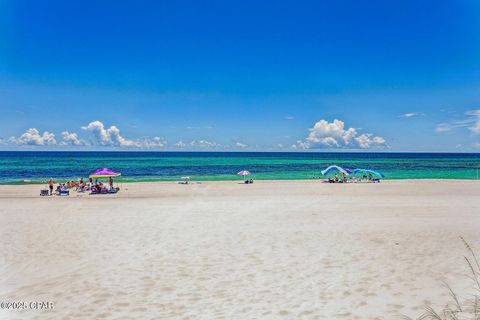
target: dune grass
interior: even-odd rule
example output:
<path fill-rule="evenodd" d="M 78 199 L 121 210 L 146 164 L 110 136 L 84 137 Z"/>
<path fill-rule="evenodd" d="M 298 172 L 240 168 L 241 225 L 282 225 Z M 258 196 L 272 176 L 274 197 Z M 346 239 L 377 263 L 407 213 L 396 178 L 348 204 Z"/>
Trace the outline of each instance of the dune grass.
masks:
<path fill-rule="evenodd" d="M 446 282 L 445 285 L 447 291 L 448 289 L 451 301 L 440 310 L 436 310 L 431 306 L 425 306 L 425 312 L 416 319 L 419 320 L 480 320 L 480 263 L 474 251 L 467 241 L 463 237 L 459 237 L 465 246 L 468 254 L 463 257 L 468 268 L 468 273 L 466 276 L 472 280 L 475 293 L 467 297 L 458 295 Z M 404 317 L 405 319 L 414 320 L 409 317 Z"/>

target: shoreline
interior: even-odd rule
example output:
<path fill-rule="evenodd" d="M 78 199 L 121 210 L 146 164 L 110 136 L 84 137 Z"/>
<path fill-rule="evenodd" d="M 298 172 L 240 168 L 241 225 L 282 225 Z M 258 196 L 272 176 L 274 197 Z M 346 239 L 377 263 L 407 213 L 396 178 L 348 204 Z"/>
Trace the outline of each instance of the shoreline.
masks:
<path fill-rule="evenodd" d="M 480 182 L 479 178 L 473 177 L 475 178 L 397 178 L 383 179 L 382 183 L 394 181 L 478 181 Z M 115 184 L 125 184 L 148 183 L 177 183 L 182 181 L 178 178 L 176 179 L 172 179 L 150 180 L 146 180 L 124 181 L 115 179 Z M 300 181 L 322 181 L 329 180 L 326 178 L 316 178 L 294 179 L 266 179 L 251 177 L 256 182 L 277 182 Z M 205 183 L 230 182 L 235 182 L 244 181 L 241 179 L 192 179 L 189 183 L 198 183 L 196 182 Z M 47 184 L 48 179 L 45 179 L 45 182 L 25 182 L 3 183 L 0 182 L 0 186 L 25 186 L 34 185 L 38 186 Z M 72 179 L 55 179 L 57 184 L 59 182 L 76 181 L 78 180 Z"/>

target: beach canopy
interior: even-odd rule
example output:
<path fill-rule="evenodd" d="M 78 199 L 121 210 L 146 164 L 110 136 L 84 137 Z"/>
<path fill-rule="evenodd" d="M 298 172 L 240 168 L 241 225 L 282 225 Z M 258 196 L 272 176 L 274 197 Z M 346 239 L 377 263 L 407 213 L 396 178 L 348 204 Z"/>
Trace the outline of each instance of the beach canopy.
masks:
<path fill-rule="evenodd" d="M 362 174 L 366 175 L 370 174 L 378 178 L 385 178 L 384 174 L 373 170 L 367 169 L 356 169 L 352 172 L 354 172 L 354 174 Z"/>
<path fill-rule="evenodd" d="M 190 177 L 188 176 L 184 176 L 180 178 L 183 180 L 190 180 Z"/>
<path fill-rule="evenodd" d="M 352 172 L 350 169 L 341 167 L 336 165 L 332 165 L 321 171 L 322 175 L 324 175 L 325 176 L 329 174 L 333 171 L 337 171 L 341 173 L 343 173 L 347 175 L 351 174 Z"/>
<path fill-rule="evenodd" d="M 103 169 L 98 169 L 89 176 L 89 178 L 103 178 L 116 177 L 121 175 L 121 173 L 113 171 L 113 170 L 106 168 L 101 168 Z"/>
<path fill-rule="evenodd" d="M 239 172 L 238 171 L 237 175 L 246 176 L 252 174 L 247 170 L 243 170 Z"/>

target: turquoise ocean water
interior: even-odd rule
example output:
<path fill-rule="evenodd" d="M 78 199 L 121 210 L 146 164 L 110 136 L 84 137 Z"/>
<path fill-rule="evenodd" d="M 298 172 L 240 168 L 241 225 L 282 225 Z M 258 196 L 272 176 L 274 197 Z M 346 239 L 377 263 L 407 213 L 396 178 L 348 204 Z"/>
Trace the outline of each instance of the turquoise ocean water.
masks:
<path fill-rule="evenodd" d="M 244 169 L 251 171 L 254 179 L 309 179 L 321 177 L 320 171 L 332 163 L 350 168 L 368 168 L 377 170 L 385 174 L 386 179 L 478 179 L 480 172 L 480 154 L 411 153 L 316 153 L 310 152 L 304 153 L 276 152 L 272 153 L 240 152 L 95 152 L 0 152 L 0 184 L 44 183 L 48 178 L 54 177 L 57 181 L 84 178 L 96 169 L 106 167 L 122 172 L 122 178 L 116 179 L 124 182 L 143 181 L 170 181 L 177 180 L 182 176 L 189 176 L 195 180 L 229 180 L 240 179 L 235 173 Z"/>

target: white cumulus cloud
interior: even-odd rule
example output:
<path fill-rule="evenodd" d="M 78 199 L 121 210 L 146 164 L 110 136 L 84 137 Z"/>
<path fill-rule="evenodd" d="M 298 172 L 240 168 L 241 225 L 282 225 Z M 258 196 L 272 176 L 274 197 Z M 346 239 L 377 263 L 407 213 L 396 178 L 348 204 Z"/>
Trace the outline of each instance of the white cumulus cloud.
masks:
<path fill-rule="evenodd" d="M 310 148 L 310 143 L 307 141 L 297 140 L 297 142 L 296 143 L 291 145 L 290 148 L 295 150 L 299 149 L 300 150 L 305 150 Z"/>
<path fill-rule="evenodd" d="M 207 149 L 211 149 L 219 147 L 220 145 L 213 141 L 203 140 L 194 140 L 190 142 L 190 146 L 194 148 Z"/>
<path fill-rule="evenodd" d="M 69 131 L 65 131 L 61 133 L 63 141 L 59 144 L 64 145 L 78 146 L 82 146 L 86 145 L 86 142 L 78 137 L 77 133 L 70 133 Z"/>
<path fill-rule="evenodd" d="M 304 141 L 300 140 L 291 147 L 294 149 L 307 149 L 319 147 L 336 148 L 359 148 L 366 149 L 374 147 L 380 147 L 385 146 L 386 143 L 385 138 L 368 133 L 359 134 L 356 128 L 346 128 L 343 121 L 335 119 L 332 123 L 322 119 L 316 123 L 313 127 L 309 129 L 309 135 Z"/>
<path fill-rule="evenodd" d="M 139 146 L 137 142 L 133 140 L 126 139 L 120 134 L 120 130 L 115 126 L 110 126 L 110 128 L 106 129 L 103 123 L 99 121 L 94 121 L 85 126 L 81 129 L 92 132 L 96 139 L 99 144 L 103 146 L 129 147 Z"/>
<path fill-rule="evenodd" d="M 386 142 L 384 138 L 383 137 L 375 136 L 371 134 L 362 134 L 355 138 L 355 139 L 358 144 L 359 148 L 365 149 L 377 146 L 384 146 Z"/>
<path fill-rule="evenodd" d="M 173 145 L 175 146 L 173 147 L 180 148 L 185 148 L 186 146 L 186 144 L 182 141 L 181 140 L 179 141 Z"/>
<path fill-rule="evenodd" d="M 33 145 L 35 146 L 54 145 L 57 143 L 55 138 L 55 134 L 46 131 L 42 134 L 35 128 L 30 128 L 18 138 L 14 137 L 10 137 L 9 141 L 21 145 Z"/>
<path fill-rule="evenodd" d="M 147 138 L 146 138 L 141 141 L 140 140 L 140 145 L 145 148 L 162 148 L 166 146 L 167 144 L 166 140 L 160 137 L 155 137 L 151 139 Z"/>
<path fill-rule="evenodd" d="M 106 129 L 103 123 L 97 120 L 97 121 L 90 122 L 87 126 L 83 126 L 82 129 L 93 133 L 97 143 L 102 146 L 134 148 L 158 148 L 166 146 L 166 141 L 159 137 L 139 139 L 128 139 L 121 135 L 119 128 L 113 125 Z"/>

